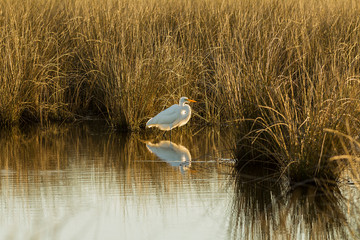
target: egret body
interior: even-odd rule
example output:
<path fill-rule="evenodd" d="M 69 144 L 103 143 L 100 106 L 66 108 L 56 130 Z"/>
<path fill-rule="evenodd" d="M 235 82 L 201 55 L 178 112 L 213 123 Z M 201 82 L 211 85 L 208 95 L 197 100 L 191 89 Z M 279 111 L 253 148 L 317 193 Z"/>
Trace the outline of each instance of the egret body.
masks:
<path fill-rule="evenodd" d="M 153 127 L 157 127 L 162 130 L 168 131 L 173 129 L 173 128 L 182 126 L 186 124 L 189 120 L 191 116 L 191 110 L 190 106 L 185 103 L 193 102 L 197 102 L 186 97 L 181 97 L 179 103 L 180 104 L 175 104 L 168 108 L 162 111 L 152 118 L 146 123 L 146 126 L 150 128 Z"/>

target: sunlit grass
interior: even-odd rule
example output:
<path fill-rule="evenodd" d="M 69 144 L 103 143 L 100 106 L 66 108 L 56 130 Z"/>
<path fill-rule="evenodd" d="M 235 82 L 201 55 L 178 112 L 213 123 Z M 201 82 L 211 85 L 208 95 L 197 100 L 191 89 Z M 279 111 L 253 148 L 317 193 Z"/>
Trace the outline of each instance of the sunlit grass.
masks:
<path fill-rule="evenodd" d="M 119 1 L 106 0 L 100 4 L 97 0 L 58 1 L 54 0 L 17 1 L 2 1 L 0 16 L 0 63 L 0 123 L 1 127 L 26 122 L 40 122 L 73 120 L 84 116 L 95 115 L 105 118 L 111 125 L 132 130 L 140 130 L 151 115 L 178 101 L 179 96 L 187 96 L 198 100 L 191 123 L 216 125 L 238 123 L 240 127 L 238 158 L 243 158 L 242 152 L 252 152 L 253 157 L 274 163 L 282 173 L 291 176 L 291 181 L 298 182 L 304 179 L 322 177 L 335 181 L 338 177 L 332 162 L 328 161 L 332 156 L 344 154 L 337 136 L 323 130 L 345 131 L 344 118 L 348 118 L 354 135 L 358 132 L 360 81 L 360 30 L 359 2 L 354 0 L 328 1 L 277 1 L 273 0 L 243 1 L 131 1 L 127 0 Z"/>

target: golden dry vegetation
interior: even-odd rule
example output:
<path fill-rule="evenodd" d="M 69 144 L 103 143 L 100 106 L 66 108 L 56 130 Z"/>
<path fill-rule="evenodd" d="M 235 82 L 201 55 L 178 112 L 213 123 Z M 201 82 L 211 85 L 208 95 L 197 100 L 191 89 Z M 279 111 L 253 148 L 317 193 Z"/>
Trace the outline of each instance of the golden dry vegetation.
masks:
<path fill-rule="evenodd" d="M 0 122 L 2 127 L 25 122 L 39 122 L 73 120 L 90 115 L 96 115 L 107 119 L 110 124 L 133 130 L 141 129 L 150 116 L 177 101 L 180 96 L 187 96 L 200 101 L 194 107 L 196 113 L 192 120 L 192 124 L 239 124 L 239 142 L 237 152 L 238 159 L 256 158 L 270 160 L 295 181 L 319 175 L 320 170 L 326 169 L 320 176 L 335 180 L 339 174 L 333 172 L 332 164 L 337 166 L 338 161 L 329 161 L 330 157 L 355 154 L 343 149 L 351 149 L 341 134 L 347 134 L 353 140 L 358 132 L 360 80 L 360 5 L 357 0 L 309 0 L 258 0 L 254 1 L 168 0 L 105 0 L 32 0 L 2 0 L 0 5 Z"/>

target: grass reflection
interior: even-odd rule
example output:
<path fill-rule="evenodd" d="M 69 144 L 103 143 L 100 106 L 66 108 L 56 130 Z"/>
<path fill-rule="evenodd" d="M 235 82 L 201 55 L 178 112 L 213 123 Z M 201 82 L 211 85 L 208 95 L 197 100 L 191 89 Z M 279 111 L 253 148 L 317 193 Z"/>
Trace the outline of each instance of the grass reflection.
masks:
<path fill-rule="evenodd" d="M 236 142 L 233 136 L 236 132 L 231 129 L 221 129 L 205 128 L 198 131 L 187 128 L 172 132 L 172 140 L 176 145 L 185 147 L 191 155 L 191 164 L 183 174 L 176 168 L 161 160 L 146 148 L 146 141 L 157 143 L 165 139 L 159 138 L 156 131 L 142 134 L 121 135 L 98 123 L 74 126 L 49 126 L 45 129 L 35 128 L 24 130 L 13 128 L 9 131 L 0 133 L 0 193 L 1 227 L 16 224 L 16 232 L 37 239 L 60 239 L 60 233 L 67 233 L 69 226 L 77 225 L 80 220 L 84 230 L 101 236 L 103 229 L 91 227 L 107 223 L 109 215 L 116 217 L 112 218 L 121 230 L 130 227 L 137 228 L 139 219 L 150 220 L 157 217 L 160 228 L 164 222 L 171 223 L 188 211 L 188 216 L 193 216 L 193 211 L 200 211 L 200 220 L 205 222 L 210 214 L 215 220 L 207 229 L 224 222 L 228 223 L 227 238 L 239 239 L 354 239 L 358 237 L 359 196 L 356 184 L 312 183 L 307 186 L 303 184 L 295 186 L 290 184 L 285 176 L 280 177 L 278 171 L 262 162 L 238 161 L 235 176 L 228 175 L 234 166 L 226 163 Z M 229 177 L 231 181 L 231 213 L 227 216 L 219 199 L 227 199 L 229 189 L 224 186 Z M 39 218 L 47 231 L 39 232 L 36 224 Z M 212 215 L 218 209 L 226 220 L 219 219 L 217 215 Z M 22 226 L 28 226 L 31 230 L 29 234 L 21 230 Z M 145 233 L 154 227 L 151 223 Z"/>
<path fill-rule="evenodd" d="M 193 158 L 193 163 L 189 166 L 190 170 L 182 174 L 176 169 L 166 163 L 161 161 L 146 148 L 145 140 L 153 140 L 153 136 L 142 135 L 138 134 L 122 135 L 107 128 L 103 124 L 95 123 L 91 124 L 68 125 L 58 126 L 52 125 L 45 128 L 36 128 L 26 129 L 12 128 L 9 132 L 2 131 L 0 139 L 0 203 L 1 216 L 0 221 L 3 227 L 15 224 L 14 240 L 19 233 L 32 238 L 40 239 L 44 238 L 57 239 L 46 235 L 56 236 L 65 231 L 71 223 L 71 219 L 81 218 L 84 212 L 95 209 L 96 214 L 120 214 L 122 219 L 127 219 L 128 214 L 136 212 L 138 216 L 152 216 L 152 211 L 165 213 L 174 209 L 182 210 L 194 204 L 219 195 L 218 190 L 222 188 L 221 173 L 229 172 L 229 167 L 215 160 L 229 156 L 229 152 L 220 151 L 229 146 L 228 142 L 233 141 L 226 134 L 222 135 L 217 131 L 205 129 L 198 133 L 188 130 L 173 132 L 173 140 L 188 150 Z M 106 219 L 95 217 L 91 219 L 85 218 L 82 225 L 100 224 Z M 47 229 L 50 233 L 38 233 L 36 223 L 40 220 L 45 222 L 41 229 Z M 26 226 L 33 230 L 29 233 L 22 230 Z"/>
<path fill-rule="evenodd" d="M 229 233 L 233 239 L 237 239 L 241 238 L 246 239 L 355 239 L 360 236 L 358 232 L 359 226 L 359 215 L 358 194 L 355 194 L 356 197 L 349 195 L 349 185 L 341 185 L 325 182 L 318 182 L 317 186 L 312 183 L 308 185 L 304 184 L 292 187 L 289 190 L 287 179 L 276 174 L 268 168 L 259 168 L 258 164 L 244 166 L 241 172 L 236 172 L 234 179 L 234 194 L 229 227 Z"/>

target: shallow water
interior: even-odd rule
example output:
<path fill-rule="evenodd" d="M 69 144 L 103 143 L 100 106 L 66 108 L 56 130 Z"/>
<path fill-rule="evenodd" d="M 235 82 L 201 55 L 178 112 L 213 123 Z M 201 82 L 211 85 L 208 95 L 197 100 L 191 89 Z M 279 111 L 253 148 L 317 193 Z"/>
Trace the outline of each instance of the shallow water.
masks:
<path fill-rule="evenodd" d="M 359 227 L 358 192 L 354 185 L 342 184 L 325 192 L 309 187 L 303 187 L 290 192 L 287 188 L 286 182 L 258 167 L 247 166 L 236 176 L 232 174 L 231 150 L 235 141 L 232 130 L 204 129 L 193 131 L 184 128 L 173 132 L 171 143 L 164 138 L 152 139 L 155 135 L 123 135 L 116 133 L 98 123 L 59 127 L 53 126 L 43 129 L 35 128 L 25 131 L 16 130 L 1 133 L 0 146 L 0 193 L 0 239 L 311 239 L 357 239 Z"/>

